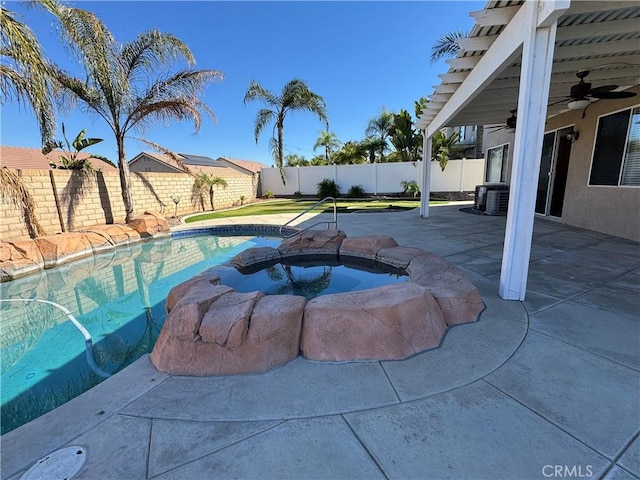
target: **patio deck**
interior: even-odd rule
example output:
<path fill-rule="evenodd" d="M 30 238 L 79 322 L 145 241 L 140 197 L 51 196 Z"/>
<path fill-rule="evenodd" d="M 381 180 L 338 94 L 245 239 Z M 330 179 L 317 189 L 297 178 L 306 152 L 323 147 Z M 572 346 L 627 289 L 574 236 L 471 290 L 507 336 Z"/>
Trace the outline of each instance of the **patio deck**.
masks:
<path fill-rule="evenodd" d="M 440 255 L 460 267 L 479 288 L 487 307 L 477 323 L 452 327 L 439 348 L 399 361 L 328 364 L 300 359 L 264 374 L 209 378 L 178 377 L 157 372 L 146 357 L 76 399 L 1 438 L 3 479 L 16 479 L 38 459 L 63 446 L 80 445 L 88 449 L 88 462 L 75 478 L 124 479 L 194 479 L 227 478 L 292 479 L 408 478 L 465 479 L 605 478 L 618 480 L 640 478 L 640 244 L 536 218 L 526 302 L 504 301 L 497 295 L 505 217 L 478 216 L 460 212 L 458 206 L 432 207 L 430 219 L 420 219 L 415 212 L 340 215 L 340 227 L 348 236 L 388 234 L 404 246 L 415 246 Z M 273 216 L 221 221 L 228 223 L 283 223 Z"/>

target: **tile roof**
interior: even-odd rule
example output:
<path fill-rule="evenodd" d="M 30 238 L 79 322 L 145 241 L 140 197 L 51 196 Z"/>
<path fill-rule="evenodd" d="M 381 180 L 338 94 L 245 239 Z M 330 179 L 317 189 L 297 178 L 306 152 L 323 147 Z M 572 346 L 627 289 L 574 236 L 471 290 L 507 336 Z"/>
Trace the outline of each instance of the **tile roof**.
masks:
<path fill-rule="evenodd" d="M 0 166 L 14 169 L 31 170 L 51 170 L 50 162 L 58 163 L 59 156 L 66 152 L 57 150 L 45 155 L 42 154 L 41 150 L 34 148 L 17 147 L 7 146 L 0 146 Z M 100 168 L 104 171 L 117 171 L 117 168 L 99 160 L 94 159 L 91 162 L 95 168 Z M 79 153 L 78 158 L 85 158 L 90 154 L 84 153 Z"/>

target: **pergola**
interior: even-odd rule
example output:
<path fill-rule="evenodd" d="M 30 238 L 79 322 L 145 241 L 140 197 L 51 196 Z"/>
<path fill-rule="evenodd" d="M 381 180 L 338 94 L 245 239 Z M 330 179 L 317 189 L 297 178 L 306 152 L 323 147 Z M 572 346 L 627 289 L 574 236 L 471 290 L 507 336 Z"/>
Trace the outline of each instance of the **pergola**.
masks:
<path fill-rule="evenodd" d="M 423 158 L 426 167 L 430 157 L 432 136 L 444 126 L 504 124 L 511 110 L 518 109 L 510 184 L 510 192 L 499 292 L 502 298 L 510 300 L 524 300 L 525 296 L 534 220 L 534 212 L 545 122 L 550 117 L 568 110 L 568 100 L 548 107 L 554 97 L 568 96 L 572 85 L 577 83 L 576 72 L 590 69 L 588 80 L 600 85 L 615 84 L 620 91 L 639 84 L 640 46 L 640 5 L 637 1 L 507 0 L 491 0 L 483 10 L 470 13 L 476 23 L 469 36 L 459 41 L 460 51 L 457 57 L 447 61 L 450 67 L 447 73 L 439 75 L 442 80 L 440 85 L 435 86 L 428 105 L 419 118 L 418 127 L 424 132 Z M 430 168 L 423 168 L 421 217 L 429 217 Z"/>

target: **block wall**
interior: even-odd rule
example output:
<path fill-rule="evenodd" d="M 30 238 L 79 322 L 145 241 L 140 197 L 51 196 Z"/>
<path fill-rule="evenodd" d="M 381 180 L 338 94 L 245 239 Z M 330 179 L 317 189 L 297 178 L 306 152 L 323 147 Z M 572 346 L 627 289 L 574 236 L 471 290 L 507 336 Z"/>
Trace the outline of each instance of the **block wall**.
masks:
<path fill-rule="evenodd" d="M 76 230 L 99 224 L 123 223 L 125 215 L 118 172 L 94 172 L 59 170 L 16 170 L 35 199 L 37 218 L 47 234 Z M 183 215 L 200 211 L 211 209 L 209 195 L 205 193 L 202 198 L 193 191 L 194 178 L 187 174 L 165 173 L 135 173 L 131 172 L 131 185 L 135 214 L 141 214 L 148 210 L 162 214 L 167 217 Z M 228 184 L 226 188 L 214 187 L 214 209 L 226 208 L 256 199 L 259 180 L 257 175 L 245 175 L 234 172 L 224 177 Z M 0 239 L 29 237 L 21 211 L 6 198 L 0 198 Z M 174 198 L 179 200 L 178 204 L 174 203 Z"/>

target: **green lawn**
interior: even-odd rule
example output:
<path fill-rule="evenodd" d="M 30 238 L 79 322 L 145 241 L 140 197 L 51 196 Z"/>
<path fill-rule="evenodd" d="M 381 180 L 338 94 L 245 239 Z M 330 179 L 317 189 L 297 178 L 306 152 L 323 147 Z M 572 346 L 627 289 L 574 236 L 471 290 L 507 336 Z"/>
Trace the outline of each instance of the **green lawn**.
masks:
<path fill-rule="evenodd" d="M 200 215 L 193 216 L 185 220 L 186 223 L 198 222 L 204 220 L 243 216 L 288 213 L 302 213 L 317 202 L 313 200 L 305 200 L 285 199 L 253 203 L 236 209 L 223 210 L 214 212 L 205 212 Z M 341 200 L 337 204 L 339 213 L 349 213 L 363 211 L 408 210 L 420 207 L 420 200 L 392 199 L 358 200 Z M 327 203 L 322 206 L 324 212 L 332 212 L 333 204 Z M 431 201 L 429 205 L 449 203 L 445 201 Z"/>

